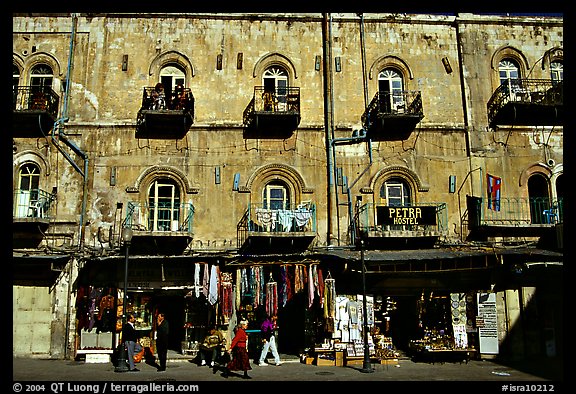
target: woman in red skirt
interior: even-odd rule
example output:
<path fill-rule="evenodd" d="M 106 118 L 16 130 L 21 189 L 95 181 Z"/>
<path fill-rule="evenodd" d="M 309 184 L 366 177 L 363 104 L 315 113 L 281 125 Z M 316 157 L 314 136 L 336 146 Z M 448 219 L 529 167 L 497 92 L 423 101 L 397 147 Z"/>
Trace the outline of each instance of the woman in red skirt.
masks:
<path fill-rule="evenodd" d="M 228 377 L 230 371 L 244 371 L 243 379 L 252 379 L 248 374 L 248 370 L 251 370 L 250 362 L 247 350 L 247 335 L 246 330 L 248 323 L 247 321 L 243 320 L 238 327 L 229 349 L 231 352 L 232 359 L 227 365 L 226 369 L 224 372 L 224 377 Z"/>

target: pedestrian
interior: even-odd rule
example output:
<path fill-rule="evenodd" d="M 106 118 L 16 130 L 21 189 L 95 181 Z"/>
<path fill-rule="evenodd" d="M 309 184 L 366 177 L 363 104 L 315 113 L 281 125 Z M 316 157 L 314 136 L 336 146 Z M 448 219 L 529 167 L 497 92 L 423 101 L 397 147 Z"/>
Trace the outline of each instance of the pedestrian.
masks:
<path fill-rule="evenodd" d="M 274 358 L 275 365 L 277 366 L 281 365 L 279 354 L 277 349 L 276 332 L 278 327 L 277 322 L 277 316 L 275 315 L 270 316 L 268 315 L 264 321 L 261 326 L 261 330 L 263 345 L 258 365 L 261 366 L 267 366 L 265 361 L 267 356 L 270 351 Z"/>
<path fill-rule="evenodd" d="M 220 359 L 222 351 L 225 349 L 226 344 L 226 340 L 221 332 L 214 325 L 210 330 L 208 335 L 204 339 L 200 346 L 200 350 L 201 366 L 207 365 L 207 357 L 209 360 L 209 366 L 214 367 L 215 362 Z"/>
<path fill-rule="evenodd" d="M 140 370 L 135 367 L 135 363 L 134 358 L 136 346 L 137 336 L 137 332 L 134 326 L 135 318 L 132 314 L 128 314 L 127 321 L 124 325 L 122 331 L 122 340 L 126 349 L 127 353 L 127 359 L 129 366 L 129 372 L 137 372 Z"/>
<path fill-rule="evenodd" d="M 245 379 L 252 379 L 248 374 L 248 370 L 251 370 L 249 358 L 247 350 L 247 341 L 248 339 L 246 331 L 248 324 L 247 320 L 242 320 L 236 330 L 235 335 L 231 342 L 229 350 L 231 352 L 232 360 L 228 363 L 224 372 L 223 376 L 227 378 L 230 371 L 243 371 L 244 373 L 242 377 Z"/>
<path fill-rule="evenodd" d="M 156 338 L 156 344 L 157 352 L 159 360 L 159 366 L 157 369 L 158 373 L 166 370 L 166 365 L 168 345 L 169 330 L 169 326 L 168 322 L 165 318 L 164 313 L 159 313 L 157 317 Z"/>

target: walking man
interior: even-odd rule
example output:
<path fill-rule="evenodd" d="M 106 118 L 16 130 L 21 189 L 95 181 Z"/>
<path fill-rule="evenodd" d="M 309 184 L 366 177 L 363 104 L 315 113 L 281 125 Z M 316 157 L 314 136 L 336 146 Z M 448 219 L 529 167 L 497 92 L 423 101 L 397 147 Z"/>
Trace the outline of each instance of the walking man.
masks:
<path fill-rule="evenodd" d="M 280 358 L 278 353 L 276 339 L 275 330 L 278 328 L 277 323 L 277 315 L 269 316 L 264 320 L 261 326 L 261 330 L 263 341 L 263 346 L 258 365 L 261 366 L 268 366 L 265 362 L 268 352 L 271 352 L 274 358 L 275 366 L 281 366 Z"/>

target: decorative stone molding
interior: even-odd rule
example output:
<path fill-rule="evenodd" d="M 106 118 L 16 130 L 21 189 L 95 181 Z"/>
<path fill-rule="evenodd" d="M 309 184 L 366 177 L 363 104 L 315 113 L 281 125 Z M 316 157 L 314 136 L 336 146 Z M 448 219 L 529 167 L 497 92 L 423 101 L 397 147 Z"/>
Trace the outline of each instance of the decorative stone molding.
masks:
<path fill-rule="evenodd" d="M 155 57 L 150 64 L 149 71 L 150 76 L 154 75 L 158 75 L 161 69 L 165 66 L 169 64 L 176 64 L 183 68 L 186 76 L 194 77 L 195 73 L 194 68 L 191 62 L 187 56 L 177 51 L 172 50 L 160 54 Z"/>
<path fill-rule="evenodd" d="M 430 187 L 422 182 L 417 174 L 413 171 L 405 167 L 399 166 L 392 166 L 381 170 L 372 178 L 370 188 L 374 191 L 380 188 L 376 186 L 382 184 L 388 179 L 392 177 L 398 177 L 404 179 L 409 185 L 413 192 L 428 192 Z"/>
<path fill-rule="evenodd" d="M 379 72 L 383 69 L 387 67 L 393 67 L 397 69 L 402 73 L 404 77 L 408 77 L 411 81 L 414 77 L 413 73 L 411 69 L 405 61 L 395 56 L 387 55 L 379 58 L 374 62 L 370 68 L 368 75 L 369 79 L 377 78 Z"/>
<path fill-rule="evenodd" d="M 265 70 L 271 66 L 276 65 L 282 66 L 288 73 L 291 81 L 297 79 L 297 74 L 296 69 L 292 61 L 287 57 L 279 53 L 269 53 L 260 58 L 256 63 L 253 70 L 253 78 L 261 77 Z"/>
<path fill-rule="evenodd" d="M 176 168 L 168 166 L 154 166 L 145 170 L 137 179 L 134 186 L 130 186 L 125 189 L 129 193 L 137 193 L 141 192 L 141 186 L 150 184 L 152 180 L 162 176 L 172 179 L 178 182 L 187 194 L 196 194 L 199 192 L 199 188 L 193 187 L 190 184 L 185 174 L 180 170 Z"/>

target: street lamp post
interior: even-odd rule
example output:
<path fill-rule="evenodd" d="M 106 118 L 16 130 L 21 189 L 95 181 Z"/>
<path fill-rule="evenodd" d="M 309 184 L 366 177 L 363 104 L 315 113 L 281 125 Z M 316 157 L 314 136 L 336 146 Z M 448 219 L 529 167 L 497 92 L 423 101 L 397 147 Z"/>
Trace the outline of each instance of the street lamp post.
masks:
<path fill-rule="evenodd" d="M 123 227 L 121 235 L 125 248 L 124 280 L 123 296 L 122 321 L 122 326 L 123 328 L 127 321 L 127 293 L 128 271 L 129 252 L 129 248 L 131 241 L 133 233 L 132 229 L 127 227 Z M 124 345 L 122 344 L 119 350 L 117 363 L 115 368 L 115 372 L 127 372 L 129 369 L 127 362 L 127 352 Z"/>
<path fill-rule="evenodd" d="M 371 366 L 370 360 L 368 338 L 368 313 L 367 306 L 366 283 L 366 268 L 364 256 L 364 240 L 360 239 L 359 243 L 360 245 L 360 249 L 362 269 L 363 296 L 363 340 L 364 350 L 363 367 L 360 372 L 367 373 L 371 373 L 375 371 Z"/>

